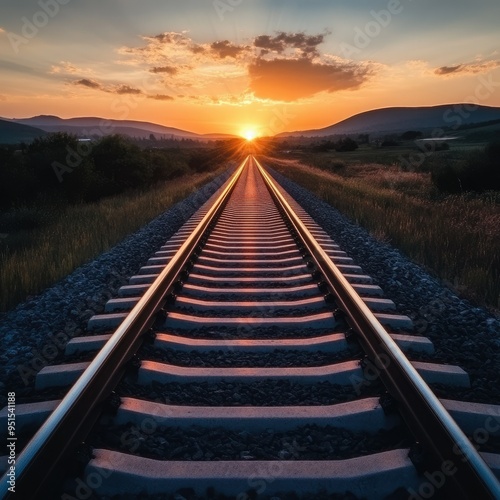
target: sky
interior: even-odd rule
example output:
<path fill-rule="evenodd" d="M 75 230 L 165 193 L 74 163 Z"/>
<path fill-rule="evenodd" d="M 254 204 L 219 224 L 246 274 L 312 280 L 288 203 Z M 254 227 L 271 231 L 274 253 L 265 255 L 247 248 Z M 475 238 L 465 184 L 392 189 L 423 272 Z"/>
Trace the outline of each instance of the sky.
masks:
<path fill-rule="evenodd" d="M 200 133 L 218 133 L 272 135 L 282 132 L 325 127 L 366 110 L 395 106 L 422 106 L 466 102 L 500 107 L 500 2 L 493 0 L 287 0 L 0 0 L 0 118 L 23 118 L 43 114 L 67 118 L 83 116 L 149 121 Z"/>

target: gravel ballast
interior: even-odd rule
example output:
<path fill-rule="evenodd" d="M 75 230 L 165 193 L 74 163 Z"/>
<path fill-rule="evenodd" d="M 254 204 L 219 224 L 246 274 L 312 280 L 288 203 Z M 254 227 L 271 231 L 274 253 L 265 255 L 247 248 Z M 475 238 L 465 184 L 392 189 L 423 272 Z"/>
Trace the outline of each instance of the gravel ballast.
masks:
<path fill-rule="evenodd" d="M 170 382 L 165 384 L 154 382 L 150 386 L 137 385 L 129 381 L 122 382 L 117 388 L 116 392 L 122 397 L 132 397 L 157 402 L 162 404 L 204 406 L 303 406 L 330 405 L 370 397 L 380 396 L 383 391 L 382 386 L 378 383 L 373 383 L 369 385 L 362 385 L 356 393 L 351 386 L 336 385 L 328 381 L 312 384 L 292 382 L 285 380 L 268 379 L 263 381 L 247 382 L 230 382 L 222 381 L 214 383 L 186 383 Z"/>
<path fill-rule="evenodd" d="M 436 361 L 460 366 L 469 373 L 471 380 L 471 389 L 453 392 L 453 396 L 464 400 L 500 404 L 500 319 L 484 308 L 478 307 L 461 298 L 418 265 L 412 262 L 396 249 L 373 238 L 367 230 L 356 225 L 334 208 L 277 172 L 271 170 L 272 175 L 348 255 L 384 290 L 385 296 L 395 302 L 398 313 L 408 315 L 415 323 L 415 333 L 428 337 L 436 347 Z M 441 392 L 439 396 L 445 397 L 447 393 Z"/>
<path fill-rule="evenodd" d="M 395 301 L 399 313 L 409 315 L 415 322 L 416 332 L 428 337 L 435 343 L 438 360 L 461 366 L 470 374 L 473 388 L 462 393 L 466 400 L 500 403 L 500 322 L 491 313 L 460 298 L 417 265 L 411 262 L 395 249 L 372 238 L 368 232 L 354 224 L 336 210 L 296 184 L 273 172 L 277 180 L 310 214 L 355 262 L 382 287 L 387 297 Z M 3 348 L 0 358 L 0 387 L 2 394 L 31 384 L 35 372 L 61 355 L 65 342 L 70 338 L 84 333 L 87 321 L 93 315 L 102 312 L 104 305 L 154 253 L 227 178 L 228 172 L 174 207 L 97 259 L 83 266 L 53 287 L 20 305 L 0 319 L 0 336 Z M 216 331 L 215 336 L 227 338 L 224 332 Z M 19 366 L 24 368 L 24 381 L 19 374 Z M 311 331 L 311 335 L 319 335 L 319 331 Z M 265 332 L 266 336 L 279 332 Z"/>
<path fill-rule="evenodd" d="M 127 284 L 129 277 L 136 273 L 148 260 L 228 178 L 232 168 L 181 202 L 177 204 L 145 226 L 93 261 L 82 266 L 57 284 L 35 297 L 31 298 L 0 318 L 0 336 L 2 347 L 0 355 L 0 407 L 5 405 L 5 394 L 10 391 L 21 390 L 33 382 L 34 374 L 46 364 L 50 364 L 63 354 L 65 344 L 71 338 L 84 333 L 88 319 L 95 314 L 101 313 L 107 300 L 116 296 L 119 288 Z"/>
<path fill-rule="evenodd" d="M 353 359 L 355 354 L 348 351 L 337 353 L 322 352 L 282 351 L 277 349 L 270 353 L 251 353 L 212 351 L 202 353 L 192 352 L 181 352 L 174 349 L 156 349 L 149 347 L 141 350 L 139 356 L 143 359 L 167 363 L 178 366 L 211 368 L 252 367 L 303 367 L 324 366 Z"/>
<path fill-rule="evenodd" d="M 153 459 L 206 461 L 219 460 L 341 460 L 399 448 L 411 447 L 407 429 L 397 428 L 372 434 L 365 432 L 355 432 L 330 426 L 305 425 L 291 431 L 281 432 L 270 428 L 260 432 L 232 431 L 220 427 L 211 429 L 195 426 L 186 429 L 181 428 L 161 426 L 154 432 L 142 432 L 133 425 L 124 425 L 108 430 L 104 427 L 94 434 L 91 445 L 96 448 L 112 449 Z M 136 442 L 132 450 L 129 443 L 132 439 Z"/>

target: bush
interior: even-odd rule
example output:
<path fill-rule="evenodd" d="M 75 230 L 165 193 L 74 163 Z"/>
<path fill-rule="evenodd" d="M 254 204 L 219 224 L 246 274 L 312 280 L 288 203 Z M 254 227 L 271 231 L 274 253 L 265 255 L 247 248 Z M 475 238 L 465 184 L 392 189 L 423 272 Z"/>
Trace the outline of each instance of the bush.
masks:
<path fill-rule="evenodd" d="M 216 169 L 227 156 L 227 148 L 212 149 L 202 148 L 194 149 L 162 148 L 143 149 L 130 139 L 119 135 L 107 136 L 88 144 L 81 144 L 76 136 L 64 133 L 54 133 L 35 140 L 28 146 L 4 147 L 0 147 L 0 208 L 6 209 L 18 205 L 29 205 L 41 198 L 52 202 L 69 204 L 93 201 L 128 191 L 148 188 L 152 185 L 184 175 L 188 173 L 210 171 Z"/>
<path fill-rule="evenodd" d="M 216 156 L 213 151 L 207 150 L 200 151 L 194 151 L 192 152 L 188 161 L 189 168 L 195 172 L 211 171 L 216 169 L 218 165 Z"/>
<path fill-rule="evenodd" d="M 105 137 L 98 142 L 93 149 L 92 154 L 96 171 L 102 182 L 103 195 L 117 194 L 129 189 L 145 186 L 151 183 L 153 177 L 153 173 L 143 151 L 137 146 L 122 136 L 115 135 Z"/>
<path fill-rule="evenodd" d="M 38 191 L 40 186 L 34 171 L 26 163 L 20 155 L 10 155 L 12 156 L 0 165 L 0 208 L 8 208 L 17 202 L 22 203 L 31 200 L 36 197 Z"/>
<path fill-rule="evenodd" d="M 340 139 L 335 145 L 335 150 L 338 152 L 344 152 L 353 151 L 359 148 L 357 142 L 352 139 L 348 137 L 346 138 Z"/>
<path fill-rule="evenodd" d="M 405 131 L 400 137 L 401 140 L 411 141 L 419 138 L 423 136 L 422 132 L 418 131 Z"/>
<path fill-rule="evenodd" d="M 381 148 L 392 147 L 397 147 L 399 144 L 396 140 L 392 139 L 385 139 L 381 144 Z"/>
<path fill-rule="evenodd" d="M 494 142 L 489 144 L 483 151 L 477 151 L 469 153 L 463 162 L 452 164 L 445 164 L 434 168 L 431 174 L 431 179 L 434 184 L 441 192 L 450 193 L 459 193 L 469 191 L 481 192 L 488 190 L 500 190 L 500 143 Z"/>

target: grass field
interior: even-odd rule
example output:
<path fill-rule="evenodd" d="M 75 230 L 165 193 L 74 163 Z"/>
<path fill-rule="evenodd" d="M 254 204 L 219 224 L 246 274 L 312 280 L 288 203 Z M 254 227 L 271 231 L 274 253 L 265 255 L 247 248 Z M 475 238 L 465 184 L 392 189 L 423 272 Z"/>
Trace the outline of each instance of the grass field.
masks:
<path fill-rule="evenodd" d="M 402 151 L 380 152 L 372 156 L 367 149 L 348 153 L 312 153 L 292 155 L 287 160 L 268 158 L 268 163 L 292 180 L 308 189 L 368 230 L 378 239 L 389 243 L 403 251 L 409 258 L 423 265 L 434 274 L 447 282 L 464 296 L 480 304 L 500 309 L 500 192 L 447 196 L 440 195 L 432 185 L 429 173 L 402 171 L 397 160 Z M 451 155 L 456 154 L 453 150 L 445 153 Z M 441 153 L 435 153 L 432 161 Z"/>
<path fill-rule="evenodd" d="M 0 311 L 6 311 L 30 296 L 38 293 L 69 274 L 78 267 L 106 251 L 177 202 L 183 199 L 223 171 L 185 175 L 148 191 L 131 194 L 124 194 L 89 204 L 57 206 L 47 202 L 28 207 L 14 209 L 0 215 L 0 232 L 3 233 L 0 242 Z"/>

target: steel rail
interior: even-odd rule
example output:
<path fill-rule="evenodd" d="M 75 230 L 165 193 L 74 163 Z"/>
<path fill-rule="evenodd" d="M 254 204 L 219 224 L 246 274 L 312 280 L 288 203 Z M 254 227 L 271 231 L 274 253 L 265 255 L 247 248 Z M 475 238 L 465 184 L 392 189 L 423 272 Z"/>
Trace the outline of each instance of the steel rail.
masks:
<path fill-rule="evenodd" d="M 208 228 L 221 213 L 250 157 L 248 157 L 235 172 L 222 192 L 207 213 L 148 290 L 118 328 L 46 421 L 26 446 L 16 460 L 16 483 L 15 494 L 8 490 L 7 474 L 2 477 L 0 487 L 0 498 L 46 499 L 54 487 L 57 478 L 64 469 L 63 461 L 71 454 L 95 422 L 104 404 L 125 370 L 125 366 L 134 354 L 142 341 L 144 333 L 153 325 L 168 296 Z"/>
<path fill-rule="evenodd" d="M 325 280 L 334 294 L 336 303 L 347 317 L 347 322 L 358 336 L 368 356 L 375 364 L 385 385 L 392 396 L 398 403 L 398 409 L 418 441 L 430 455 L 428 474 L 439 472 L 444 475 L 446 479 L 443 489 L 447 489 L 457 499 L 483 498 L 500 499 L 500 483 L 469 440 L 394 341 L 318 243 L 297 215 L 269 175 L 258 162 L 254 159 L 273 197 L 288 219 L 310 254 L 316 267 L 323 275 Z M 423 482 L 428 480 L 423 476 Z"/>

